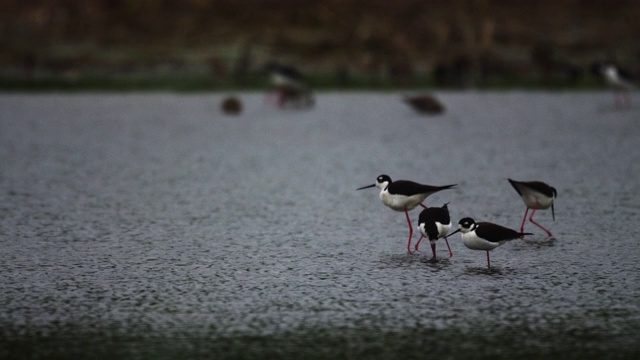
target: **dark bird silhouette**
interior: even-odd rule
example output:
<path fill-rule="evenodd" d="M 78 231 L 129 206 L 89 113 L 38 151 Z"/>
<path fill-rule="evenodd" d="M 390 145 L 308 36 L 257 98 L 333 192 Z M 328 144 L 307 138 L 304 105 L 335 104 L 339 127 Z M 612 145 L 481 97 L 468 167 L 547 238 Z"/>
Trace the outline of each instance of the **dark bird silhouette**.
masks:
<path fill-rule="evenodd" d="M 433 257 L 435 260 L 436 256 L 436 244 L 437 240 L 444 238 L 448 248 L 450 257 L 452 257 L 452 252 L 448 242 L 447 235 L 451 229 L 451 221 L 447 203 L 440 207 L 432 207 L 424 209 L 420 214 L 418 224 L 422 236 L 419 239 L 415 246 L 415 250 L 418 251 L 419 244 L 423 238 L 428 238 L 431 246 Z"/>
<path fill-rule="evenodd" d="M 223 100 L 221 104 L 221 108 L 224 113 L 227 114 L 231 115 L 235 115 L 239 114 L 242 110 L 242 104 L 239 99 L 233 96 L 223 99 Z"/>
<path fill-rule="evenodd" d="M 433 115 L 441 114 L 445 111 L 445 107 L 435 96 L 431 95 L 423 94 L 425 95 L 405 96 L 402 100 L 416 111 L 422 114 Z"/>

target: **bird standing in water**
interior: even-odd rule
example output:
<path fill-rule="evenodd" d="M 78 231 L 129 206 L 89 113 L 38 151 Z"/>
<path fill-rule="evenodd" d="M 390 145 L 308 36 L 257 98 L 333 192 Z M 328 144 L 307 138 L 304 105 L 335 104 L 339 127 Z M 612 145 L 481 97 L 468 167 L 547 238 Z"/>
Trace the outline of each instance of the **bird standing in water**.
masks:
<path fill-rule="evenodd" d="M 448 242 L 447 235 L 451 229 L 452 225 L 448 208 L 448 204 L 445 204 L 441 207 L 432 207 L 424 209 L 419 216 L 419 228 L 422 236 L 415 245 L 415 250 L 418 251 L 419 244 L 423 238 L 428 238 L 432 249 L 433 259 L 436 259 L 436 243 L 438 239 L 444 238 L 448 248 L 450 257 L 452 257 L 452 252 Z"/>
<path fill-rule="evenodd" d="M 531 235 L 533 234 L 520 232 L 489 222 L 480 222 L 476 223 L 471 217 L 465 217 L 459 221 L 459 229 L 448 235 L 449 236 L 461 231 L 461 237 L 465 246 L 470 249 L 475 250 L 482 250 L 486 251 L 487 257 L 487 267 L 491 269 L 489 251 L 498 247 L 511 240 L 523 237 L 525 235 Z"/>
<path fill-rule="evenodd" d="M 411 241 L 413 233 L 413 229 L 408 212 L 419 205 L 424 208 L 428 208 L 422 202 L 429 196 L 437 192 L 452 188 L 458 184 L 439 186 L 426 185 L 407 180 L 402 180 L 392 181 L 388 175 L 382 174 L 377 177 L 376 183 L 358 188 L 358 190 L 375 187 L 381 190 L 379 196 L 381 201 L 390 208 L 397 211 L 404 211 L 409 228 L 409 235 L 407 247 L 408 253 L 411 253 Z"/>
<path fill-rule="evenodd" d="M 529 217 L 529 221 L 540 228 L 547 233 L 548 236 L 552 236 L 552 233 L 547 229 L 533 220 L 534 213 L 539 209 L 546 209 L 551 208 L 553 221 L 555 221 L 554 206 L 554 200 L 557 195 L 557 192 L 555 188 L 541 181 L 516 181 L 511 179 L 507 179 L 521 197 L 527 207 L 520 227 L 520 232 L 524 231 L 524 225 L 529 209 L 533 209 Z"/>

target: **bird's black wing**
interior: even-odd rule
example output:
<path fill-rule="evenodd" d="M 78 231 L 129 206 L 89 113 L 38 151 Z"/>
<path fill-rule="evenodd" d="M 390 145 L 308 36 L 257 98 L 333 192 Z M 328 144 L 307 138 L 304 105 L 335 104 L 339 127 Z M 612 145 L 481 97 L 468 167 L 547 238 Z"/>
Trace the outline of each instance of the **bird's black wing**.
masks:
<path fill-rule="evenodd" d="M 423 193 L 431 194 L 443 190 L 451 188 L 457 185 L 457 184 L 441 186 L 435 186 L 419 184 L 412 181 L 406 180 L 399 180 L 391 183 L 388 187 L 389 193 L 393 194 L 409 196 L 419 194 L 425 194 Z"/>
<path fill-rule="evenodd" d="M 543 182 L 539 181 L 530 181 L 526 182 L 522 181 L 516 181 L 511 179 L 507 179 L 510 183 L 518 193 L 522 197 L 522 193 L 519 186 L 524 186 L 532 189 L 545 195 L 549 197 L 557 197 L 557 192 L 555 188 Z"/>
<path fill-rule="evenodd" d="M 509 228 L 504 227 L 500 225 L 495 224 L 486 222 L 479 222 L 476 230 L 476 234 L 480 237 L 488 241 L 493 242 L 499 242 L 507 240 L 512 240 L 520 237 L 524 235 L 531 235 L 531 233 L 522 233 Z"/>
<path fill-rule="evenodd" d="M 425 209 L 420 213 L 419 218 L 419 224 L 425 223 L 425 229 L 430 240 L 438 239 L 438 230 L 436 225 L 436 221 L 442 224 L 450 224 L 450 218 L 448 210 L 446 206 L 442 207 L 432 207 Z"/>

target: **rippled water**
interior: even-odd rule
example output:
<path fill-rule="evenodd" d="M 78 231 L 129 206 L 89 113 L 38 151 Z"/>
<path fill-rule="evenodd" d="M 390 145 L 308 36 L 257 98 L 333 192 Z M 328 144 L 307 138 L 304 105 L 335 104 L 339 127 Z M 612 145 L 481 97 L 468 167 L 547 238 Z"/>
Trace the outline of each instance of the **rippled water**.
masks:
<path fill-rule="evenodd" d="M 166 94 L 0 95 L 0 358 L 46 358 L 90 355 L 95 358 L 424 358 L 428 355 L 444 358 L 498 358 L 565 357 L 632 358 L 640 354 L 640 325 L 639 166 L 640 109 L 617 110 L 608 93 L 448 92 L 438 94 L 449 110 L 441 117 L 423 117 L 403 106 L 397 93 L 320 93 L 315 110 L 282 111 L 266 106 L 261 94 L 243 93 L 244 111 L 239 117 L 225 117 L 217 110 L 222 94 L 186 95 Z M 513 241 L 491 252 L 493 270 L 487 270 L 485 253 L 464 248 L 457 234 L 450 241 L 454 256 L 449 259 L 443 242 L 438 245 L 438 261 L 431 261 L 428 243 L 419 254 L 406 255 L 407 230 L 404 215 L 382 206 L 375 189 L 355 191 L 381 174 L 437 185 L 459 183 L 459 188 L 432 195 L 425 203 L 438 206 L 448 201 L 454 222 L 465 216 L 518 228 L 525 206 L 505 179 L 542 180 L 558 188 L 555 223 L 548 211 L 537 212 L 536 219 L 555 233 L 552 239 L 530 224 L 525 229 L 536 233 L 525 241 Z M 418 209 L 411 214 L 416 226 Z"/>

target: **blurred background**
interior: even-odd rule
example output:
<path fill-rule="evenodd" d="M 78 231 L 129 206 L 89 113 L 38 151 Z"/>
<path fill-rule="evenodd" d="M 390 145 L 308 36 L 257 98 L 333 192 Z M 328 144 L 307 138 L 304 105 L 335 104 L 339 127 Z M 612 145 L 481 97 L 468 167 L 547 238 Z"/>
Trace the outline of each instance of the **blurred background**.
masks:
<path fill-rule="evenodd" d="M 305 74 L 310 84 L 316 88 L 400 88 L 435 87 L 442 88 L 531 87 L 558 88 L 593 87 L 599 84 L 589 69 L 594 61 L 616 61 L 632 75 L 640 74 L 640 0 L 557 0 L 541 1 L 470 0 L 464 1 L 384 0 L 328 0 L 324 1 L 262 0 L 1 0 L 0 5 L 0 89 L 58 88 L 137 89 L 171 88 L 188 90 L 249 89 L 261 87 L 265 81 L 264 64 L 273 61 L 295 66 Z"/>

